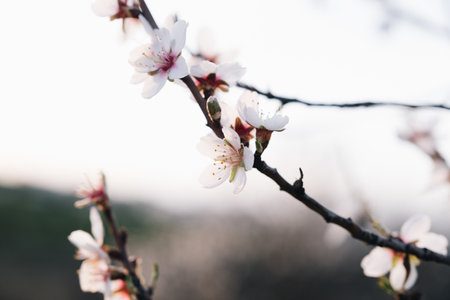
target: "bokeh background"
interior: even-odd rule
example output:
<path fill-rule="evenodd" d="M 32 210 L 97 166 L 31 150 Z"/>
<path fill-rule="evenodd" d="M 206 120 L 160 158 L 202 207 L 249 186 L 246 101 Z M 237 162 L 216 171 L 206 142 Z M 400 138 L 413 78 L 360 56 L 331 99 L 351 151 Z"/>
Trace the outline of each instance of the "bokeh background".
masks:
<path fill-rule="evenodd" d="M 197 178 L 209 161 L 197 152 L 196 145 L 200 137 L 208 133 L 202 115 L 183 87 L 168 83 L 159 95 L 148 101 L 140 97 L 141 86 L 127 84 L 133 71 L 127 61 L 130 50 L 148 40 L 138 24 L 128 24 L 128 34 L 123 34 L 120 23 L 97 17 L 91 11 L 89 1 L 25 1 L 5 2 L 0 23 L 2 42 L 1 57 L 0 146 L 0 299 L 101 299 L 100 295 L 83 294 L 79 289 L 76 272 L 80 262 L 73 260 L 74 248 L 67 240 L 67 234 L 77 229 L 89 230 L 88 211 L 74 209 L 74 191 L 87 177 L 94 181 L 100 171 L 104 172 L 119 222 L 130 231 L 130 253 L 143 258 L 144 274 L 150 277 L 152 262 L 159 262 L 161 273 L 155 299 L 390 299 L 376 286 L 376 280 L 364 277 L 359 262 L 370 248 L 326 224 L 316 215 L 280 191 L 275 184 L 254 170 L 249 172 L 246 188 L 236 197 L 228 184 L 209 190 L 200 187 Z M 159 24 L 171 13 L 188 21 L 187 48 L 196 52 L 201 45 L 227 53 L 248 69 L 242 81 L 272 92 L 319 102 L 347 102 L 367 100 L 450 104 L 450 1 L 329 0 L 279 1 L 153 1 L 146 1 Z M 417 147 L 399 138 L 399 134 L 411 129 L 410 125 L 433 130 L 437 148 L 447 159 L 450 154 L 450 120 L 448 111 L 431 109 L 416 111 L 390 107 L 347 109 L 317 108 L 291 104 L 281 109 L 291 119 L 285 132 L 275 134 L 263 158 L 291 182 L 298 178 L 298 166 L 304 170 L 306 191 L 313 197 L 342 214 L 364 222 L 363 213 L 367 212 L 391 229 L 397 229 L 413 213 L 426 213 L 433 217 L 433 231 L 449 236 L 449 184 L 436 179 L 433 161 Z M 416 288 L 425 294 L 425 299 L 447 299 L 450 291 L 450 268 L 432 263 L 421 263 Z M 235 103 L 242 91 L 236 88 L 221 97 L 230 104 Z"/>

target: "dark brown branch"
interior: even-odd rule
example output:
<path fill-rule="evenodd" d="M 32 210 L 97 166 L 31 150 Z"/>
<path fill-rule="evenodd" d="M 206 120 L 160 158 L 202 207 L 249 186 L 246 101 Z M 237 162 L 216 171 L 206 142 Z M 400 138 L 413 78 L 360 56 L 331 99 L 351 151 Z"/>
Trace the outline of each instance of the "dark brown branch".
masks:
<path fill-rule="evenodd" d="M 409 108 L 413 109 L 434 108 L 450 110 L 450 106 L 448 106 L 441 104 L 411 104 L 395 102 L 382 102 L 368 101 L 349 103 L 319 103 L 311 102 L 304 100 L 296 98 L 291 98 L 275 95 L 270 92 L 264 92 L 250 85 L 238 81 L 237 86 L 247 90 L 253 91 L 270 99 L 275 99 L 280 101 L 284 105 L 290 103 L 299 103 L 307 106 L 324 107 L 352 108 L 363 107 L 386 106 L 393 106 Z"/>
<path fill-rule="evenodd" d="M 143 286 L 139 278 L 136 273 L 127 253 L 126 244 L 126 238 L 127 240 L 126 232 L 122 230 L 119 230 L 112 211 L 110 205 L 104 206 L 103 213 L 104 215 L 119 252 L 120 259 L 123 265 L 126 269 L 133 283 L 137 290 L 137 296 L 136 294 L 138 300 L 151 300 L 151 298 Z M 109 203 L 109 199 L 104 202 Z"/>
<path fill-rule="evenodd" d="M 320 215 L 328 223 L 332 223 L 337 225 L 348 231 L 353 238 L 364 242 L 371 245 L 390 248 L 395 251 L 415 255 L 420 259 L 426 261 L 432 261 L 445 264 L 450 265 L 450 256 L 446 256 L 429 250 L 425 248 L 420 248 L 412 244 L 408 244 L 391 237 L 385 238 L 371 232 L 365 230 L 356 224 L 349 218 L 342 217 L 325 207 L 315 200 L 306 194 L 303 188 L 302 177 L 292 185 L 281 176 L 276 169 L 270 167 L 262 160 L 260 154 L 255 154 L 255 158 L 254 167 L 277 183 L 281 190 L 286 192 Z"/>

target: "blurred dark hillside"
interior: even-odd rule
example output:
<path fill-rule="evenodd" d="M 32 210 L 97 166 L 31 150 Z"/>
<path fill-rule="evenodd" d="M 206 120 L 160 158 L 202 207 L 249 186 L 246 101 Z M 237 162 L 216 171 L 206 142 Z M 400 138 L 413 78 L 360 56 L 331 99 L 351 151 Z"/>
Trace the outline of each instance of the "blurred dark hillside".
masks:
<path fill-rule="evenodd" d="M 332 249 L 325 247 L 322 234 L 326 226 L 315 214 L 308 214 L 307 220 L 299 220 L 298 224 L 288 223 L 270 224 L 238 212 L 231 214 L 203 214 L 175 215 L 148 205 L 133 202 L 114 204 L 115 211 L 120 224 L 126 226 L 129 232 L 130 253 L 142 257 L 144 274 L 150 275 L 152 262 L 159 262 L 161 274 L 154 299 L 189 299 L 196 300 L 247 299 L 251 300 L 294 299 L 392 299 L 377 288 L 376 279 L 364 278 L 359 264 L 362 258 L 370 249 L 362 243 L 348 239 L 341 247 Z M 90 230 L 87 209 L 80 210 L 73 207 L 74 197 L 31 188 L 0 188 L 0 233 L 2 238 L 0 246 L 0 300 L 52 299 L 103 299 L 100 295 L 80 292 L 76 271 L 81 263 L 73 259 L 75 249 L 66 238 L 70 232 L 77 229 Z M 450 268 L 432 263 L 421 263 L 417 288 L 424 292 L 426 299 L 450 299 Z"/>

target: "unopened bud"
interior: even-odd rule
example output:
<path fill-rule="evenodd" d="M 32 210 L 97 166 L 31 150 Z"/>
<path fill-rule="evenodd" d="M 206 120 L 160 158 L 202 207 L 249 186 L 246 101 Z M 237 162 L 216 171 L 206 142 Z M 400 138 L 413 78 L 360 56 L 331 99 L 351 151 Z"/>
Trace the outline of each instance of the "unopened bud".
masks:
<path fill-rule="evenodd" d="M 211 120 L 215 122 L 219 122 L 221 117 L 221 109 L 218 101 L 216 97 L 212 96 L 211 95 L 208 99 L 206 104 L 207 108 L 208 114 Z"/>

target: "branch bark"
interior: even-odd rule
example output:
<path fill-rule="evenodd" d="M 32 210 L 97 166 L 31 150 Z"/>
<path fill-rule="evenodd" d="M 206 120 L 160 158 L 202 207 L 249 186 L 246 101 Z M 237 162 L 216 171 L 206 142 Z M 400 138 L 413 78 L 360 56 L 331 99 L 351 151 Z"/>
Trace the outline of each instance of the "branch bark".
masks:
<path fill-rule="evenodd" d="M 349 108 L 365 107 L 384 106 L 392 106 L 408 108 L 413 109 L 419 109 L 430 108 L 450 110 L 450 106 L 448 106 L 441 104 L 412 104 L 396 102 L 384 102 L 368 101 L 349 103 L 320 103 L 310 102 L 302 99 L 285 97 L 272 94 L 270 91 L 264 92 L 260 90 L 253 86 L 241 82 L 237 82 L 238 87 L 248 90 L 253 91 L 270 99 L 275 99 L 280 101 L 284 105 L 290 103 L 297 103 L 302 104 L 307 106 L 320 107 L 326 107 Z"/>

